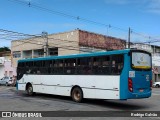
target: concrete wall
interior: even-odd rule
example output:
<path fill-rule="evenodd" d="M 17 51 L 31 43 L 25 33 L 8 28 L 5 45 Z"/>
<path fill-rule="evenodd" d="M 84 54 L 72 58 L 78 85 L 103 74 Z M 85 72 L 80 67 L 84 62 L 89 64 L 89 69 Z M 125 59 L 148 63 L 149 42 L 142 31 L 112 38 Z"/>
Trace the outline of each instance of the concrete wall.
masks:
<path fill-rule="evenodd" d="M 0 80 L 3 76 L 4 78 L 4 66 L 1 65 L 0 68 Z"/>
<path fill-rule="evenodd" d="M 6 73 L 5 77 L 6 76 L 12 77 L 14 76 L 12 75 L 17 76 L 16 72 L 16 68 L 13 68 L 11 65 L 11 61 L 5 61 L 4 66 L 4 73 Z"/>
<path fill-rule="evenodd" d="M 117 38 L 105 36 L 105 35 L 98 34 L 77 29 L 77 30 L 66 32 L 61 33 L 53 34 L 48 35 L 48 47 L 51 48 L 58 48 L 58 55 L 78 54 L 83 52 L 79 51 L 84 47 L 92 48 L 96 50 L 100 50 L 102 49 L 109 50 L 124 49 L 125 47 L 126 41 Z M 21 57 L 17 58 L 12 58 L 13 67 L 17 67 L 17 60 L 25 58 L 25 56 L 32 56 L 34 55 L 29 55 L 34 53 L 33 51 L 35 51 L 38 49 L 44 49 L 45 42 L 47 41 L 47 38 L 37 37 L 39 38 L 33 38 L 24 40 L 20 40 L 12 41 L 11 46 L 11 48 L 12 54 L 17 51 L 20 51 L 21 53 Z M 30 51 L 30 52 L 25 52 L 28 50 Z"/>
<path fill-rule="evenodd" d="M 76 30 L 74 31 L 61 33 L 53 34 L 48 36 L 49 40 L 49 45 L 54 47 L 58 47 L 58 55 L 62 55 L 73 54 L 79 53 L 79 34 L 78 30 Z"/>
<path fill-rule="evenodd" d="M 108 36 L 103 35 L 90 32 L 86 31 L 83 31 L 79 30 L 79 43 L 81 46 L 85 46 L 98 48 L 103 49 L 110 50 L 125 49 L 126 43 L 127 42 L 121 39 Z"/>
<path fill-rule="evenodd" d="M 6 60 L 6 62 L 5 60 L 3 65 L 0 65 L 0 79 L 5 76 L 7 76 L 12 77 L 13 75 L 16 76 L 17 75 L 16 72 L 16 68 L 13 68 L 11 65 L 11 61 L 10 60 Z"/>
<path fill-rule="evenodd" d="M 4 78 L 4 61 L 5 57 L 0 57 L 0 80 L 3 76 Z"/>
<path fill-rule="evenodd" d="M 152 59 L 152 63 L 153 67 L 152 65 L 153 69 L 153 82 L 158 81 L 160 81 L 160 56 L 153 56 Z"/>
<path fill-rule="evenodd" d="M 58 48 L 58 55 L 60 55 L 75 54 L 79 53 L 79 34 L 78 30 L 74 30 L 76 31 L 73 31 L 61 33 L 54 34 L 48 35 L 48 47 L 51 48 Z M 33 38 L 24 40 L 20 40 L 12 41 L 11 46 L 12 55 L 14 51 L 20 51 L 21 53 L 21 57 L 19 58 L 12 58 L 12 63 L 13 67 L 17 67 L 17 60 L 24 58 L 25 55 L 29 56 L 29 54 L 24 51 L 28 51 L 27 50 L 33 51 L 39 49 L 44 49 L 44 46 L 45 42 L 47 39 L 45 38 L 37 37 L 39 38 Z"/>

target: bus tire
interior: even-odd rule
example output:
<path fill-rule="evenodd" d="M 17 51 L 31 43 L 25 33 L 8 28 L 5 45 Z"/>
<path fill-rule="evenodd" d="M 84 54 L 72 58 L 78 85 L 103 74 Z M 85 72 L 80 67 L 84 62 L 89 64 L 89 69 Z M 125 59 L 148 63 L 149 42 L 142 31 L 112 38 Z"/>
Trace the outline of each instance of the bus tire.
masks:
<path fill-rule="evenodd" d="M 159 88 L 160 86 L 160 85 L 156 84 L 156 87 Z"/>
<path fill-rule="evenodd" d="M 76 102 L 82 102 L 83 97 L 83 93 L 81 89 L 82 88 L 77 87 L 73 88 L 73 89 L 71 93 L 72 100 Z"/>
<path fill-rule="evenodd" d="M 30 83 L 27 87 L 27 93 L 30 97 L 31 96 L 35 93 L 33 93 L 33 88 L 31 84 Z"/>

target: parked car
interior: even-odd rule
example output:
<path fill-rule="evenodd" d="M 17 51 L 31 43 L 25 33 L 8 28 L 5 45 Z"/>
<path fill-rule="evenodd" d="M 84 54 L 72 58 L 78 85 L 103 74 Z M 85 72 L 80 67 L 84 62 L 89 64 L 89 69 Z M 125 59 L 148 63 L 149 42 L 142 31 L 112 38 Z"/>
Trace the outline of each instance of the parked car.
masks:
<path fill-rule="evenodd" d="M 16 84 L 16 77 L 12 77 L 12 79 L 8 81 L 8 85 L 10 86 L 14 86 L 15 88 Z"/>
<path fill-rule="evenodd" d="M 160 82 L 154 82 L 153 87 L 158 87 L 156 88 L 160 87 Z"/>
<path fill-rule="evenodd" d="M 0 79 L 0 85 L 4 85 L 8 86 L 10 84 L 8 84 L 11 79 L 12 81 L 12 77 L 2 77 L 4 78 Z"/>

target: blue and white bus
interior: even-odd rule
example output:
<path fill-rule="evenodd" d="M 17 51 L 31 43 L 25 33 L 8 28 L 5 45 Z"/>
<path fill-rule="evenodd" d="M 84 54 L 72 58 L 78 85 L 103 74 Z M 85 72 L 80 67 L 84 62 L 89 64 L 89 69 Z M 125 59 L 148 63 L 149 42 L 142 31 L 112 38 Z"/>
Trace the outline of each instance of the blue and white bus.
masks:
<path fill-rule="evenodd" d="M 127 50 L 122 50 L 101 52 L 81 54 L 74 55 L 60 56 L 47 57 L 43 58 L 23 59 L 18 61 L 17 73 L 18 85 L 18 90 L 25 91 L 30 95 L 32 95 L 35 93 L 41 93 L 57 95 L 66 96 L 71 96 L 73 100 L 77 102 L 81 102 L 83 98 L 100 99 L 118 99 L 123 100 L 130 99 L 147 98 L 151 96 L 152 76 L 152 72 L 151 70 L 152 66 L 151 53 L 141 50 L 135 50 L 125 49 Z"/>

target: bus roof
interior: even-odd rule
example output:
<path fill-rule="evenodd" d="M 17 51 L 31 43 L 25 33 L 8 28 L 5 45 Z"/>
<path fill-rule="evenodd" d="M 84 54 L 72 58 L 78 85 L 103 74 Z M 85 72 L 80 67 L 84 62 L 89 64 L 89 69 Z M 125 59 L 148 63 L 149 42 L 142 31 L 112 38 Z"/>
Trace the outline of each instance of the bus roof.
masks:
<path fill-rule="evenodd" d="M 43 57 L 39 58 L 25 59 L 18 60 L 18 62 L 28 62 L 26 61 L 30 62 L 28 61 L 34 61 L 45 60 L 60 59 L 75 58 L 85 57 L 98 56 L 109 55 L 120 54 L 124 54 L 129 52 L 131 50 L 129 49 L 126 49 L 122 50 L 116 50 L 112 51 L 98 52 L 89 53 L 77 54 L 67 55 L 61 56 L 57 56 Z"/>

